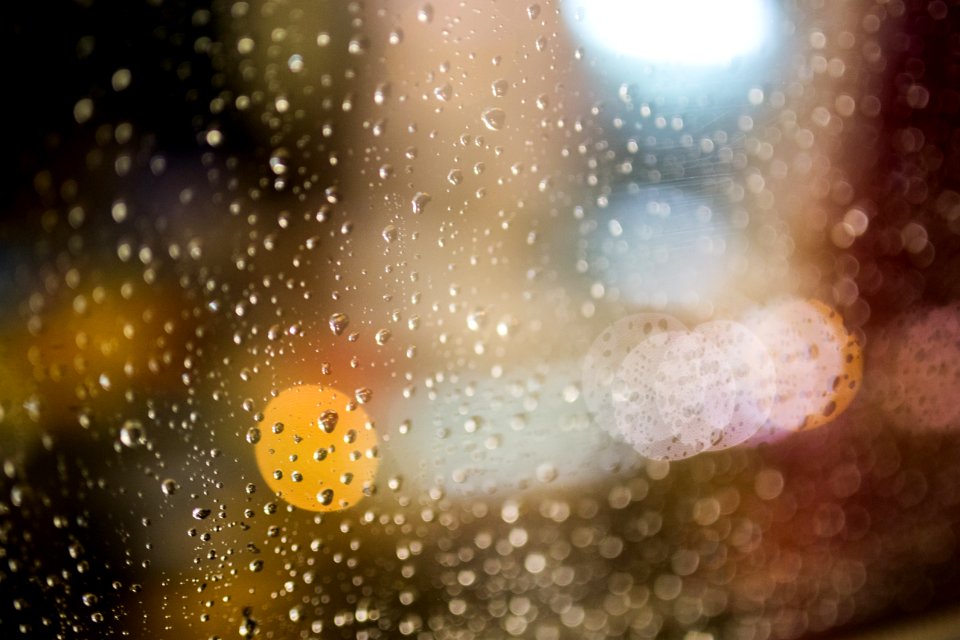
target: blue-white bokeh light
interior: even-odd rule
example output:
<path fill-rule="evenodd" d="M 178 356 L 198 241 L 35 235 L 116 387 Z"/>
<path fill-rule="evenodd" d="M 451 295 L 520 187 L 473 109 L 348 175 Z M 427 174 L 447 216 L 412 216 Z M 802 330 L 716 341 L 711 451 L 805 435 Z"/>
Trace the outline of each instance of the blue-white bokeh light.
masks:
<path fill-rule="evenodd" d="M 647 63 L 699 67 L 723 66 L 736 58 L 749 55 L 760 49 L 771 36 L 773 16 L 767 0 L 574 0 L 566 7 L 572 28 L 587 41 L 611 53 Z"/>

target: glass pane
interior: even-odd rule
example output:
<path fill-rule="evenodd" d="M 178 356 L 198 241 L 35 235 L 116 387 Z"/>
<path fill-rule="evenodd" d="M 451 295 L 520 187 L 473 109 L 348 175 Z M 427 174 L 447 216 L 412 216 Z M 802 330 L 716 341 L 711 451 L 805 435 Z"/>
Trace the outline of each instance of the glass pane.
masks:
<path fill-rule="evenodd" d="M 10 6 L 4 41 L 7 132 L 0 235 L 0 625 L 5 637 L 524 638 L 790 639 L 824 637 L 953 637 L 957 628 L 960 422 L 960 183 L 960 8 L 948 1 L 601 0 L 424 2 L 77 0 Z"/>

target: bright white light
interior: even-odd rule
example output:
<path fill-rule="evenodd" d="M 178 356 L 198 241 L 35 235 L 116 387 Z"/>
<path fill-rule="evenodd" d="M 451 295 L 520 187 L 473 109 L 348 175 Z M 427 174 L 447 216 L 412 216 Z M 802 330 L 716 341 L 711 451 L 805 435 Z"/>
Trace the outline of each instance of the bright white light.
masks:
<path fill-rule="evenodd" d="M 573 26 L 585 37 L 597 45 L 612 52 L 648 62 L 696 66 L 724 65 L 736 57 L 748 54 L 759 48 L 767 37 L 771 21 L 766 0 L 588 0 L 575 0 Z"/>

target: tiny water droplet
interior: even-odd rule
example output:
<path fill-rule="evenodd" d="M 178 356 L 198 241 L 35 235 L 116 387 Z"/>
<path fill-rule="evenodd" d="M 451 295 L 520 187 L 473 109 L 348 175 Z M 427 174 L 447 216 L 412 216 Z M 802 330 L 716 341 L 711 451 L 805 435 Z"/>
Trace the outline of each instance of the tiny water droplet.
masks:
<path fill-rule="evenodd" d="M 329 433 L 333 432 L 339 420 L 339 416 L 336 411 L 327 409 L 322 412 L 319 417 L 319 425 L 324 432 Z"/>
<path fill-rule="evenodd" d="M 537 479 L 541 482 L 546 483 L 552 483 L 558 476 L 558 472 L 555 466 L 552 463 L 546 462 L 539 465 L 536 470 Z"/>
<path fill-rule="evenodd" d="M 391 331 L 387 329 L 380 329 L 375 335 L 375 340 L 377 344 L 382 346 L 386 344 L 390 339 L 392 335 Z"/>
<path fill-rule="evenodd" d="M 483 123 L 489 130 L 498 131 L 504 126 L 506 118 L 506 114 L 504 110 L 496 107 L 492 107 L 483 111 L 481 115 Z"/>
<path fill-rule="evenodd" d="M 479 331 L 486 323 L 486 312 L 480 308 L 468 314 L 467 319 L 467 326 L 472 331 Z"/>
<path fill-rule="evenodd" d="M 451 85 L 447 83 L 438 87 L 434 88 L 434 94 L 437 99 L 443 102 L 449 102 L 453 97 L 454 93 L 453 89 Z"/>
<path fill-rule="evenodd" d="M 434 14 L 434 10 L 431 4 L 426 4 L 418 11 L 417 16 L 418 21 L 422 23 L 428 23 L 432 22 Z"/>
<path fill-rule="evenodd" d="M 349 323 L 349 319 L 347 315 L 340 313 L 333 313 L 329 319 L 329 326 L 334 335 L 341 335 Z"/>
<path fill-rule="evenodd" d="M 136 420 L 128 420 L 121 426 L 120 437 L 121 443 L 130 448 L 135 448 L 145 444 L 146 438 L 142 424 Z"/>
<path fill-rule="evenodd" d="M 205 519 L 210 515 L 211 511 L 210 509 L 197 507 L 192 510 L 192 517 L 197 520 L 201 520 Z"/>
<path fill-rule="evenodd" d="M 426 206 L 432 199 L 428 193 L 422 192 L 417 192 L 412 199 L 411 203 L 413 214 L 422 214 Z"/>
<path fill-rule="evenodd" d="M 255 444 L 259 442 L 261 438 L 261 433 L 259 428 L 255 427 L 248 428 L 245 438 L 249 444 Z"/>
<path fill-rule="evenodd" d="M 161 485 L 161 489 L 164 494 L 168 496 L 175 494 L 178 489 L 178 484 L 173 479 L 169 479 L 169 478 L 162 481 Z"/>
<path fill-rule="evenodd" d="M 383 238 L 387 243 L 391 243 L 395 241 L 399 238 L 399 231 L 396 226 L 390 224 L 385 226 L 382 230 L 381 234 Z"/>
<path fill-rule="evenodd" d="M 369 45 L 367 38 L 361 35 L 353 36 L 348 44 L 348 52 L 353 55 L 361 55 L 365 53 Z"/>
<path fill-rule="evenodd" d="M 252 637 L 259 633 L 259 626 L 256 620 L 250 617 L 250 613 L 249 609 L 244 609 L 244 617 L 239 628 L 239 633 L 241 637 Z"/>
<path fill-rule="evenodd" d="M 287 170 L 287 166 L 289 158 L 289 153 L 286 149 L 281 147 L 273 151 L 269 160 L 270 167 L 274 174 L 279 176 L 285 174 Z"/>

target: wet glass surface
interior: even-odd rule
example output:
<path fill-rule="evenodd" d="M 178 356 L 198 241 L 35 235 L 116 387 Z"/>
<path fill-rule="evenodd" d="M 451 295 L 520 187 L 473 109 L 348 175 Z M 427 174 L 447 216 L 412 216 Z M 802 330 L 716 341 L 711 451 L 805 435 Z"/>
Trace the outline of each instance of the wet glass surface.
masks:
<path fill-rule="evenodd" d="M 942 0 L 784 1 L 347 2 L 290 0 L 219 2 L 78 0 L 11 6 L 4 37 L 6 146 L 0 194 L 0 627 L 4 637 L 113 638 L 585 638 L 782 639 L 856 636 L 952 611 L 960 597 L 960 401 L 960 5 Z"/>

